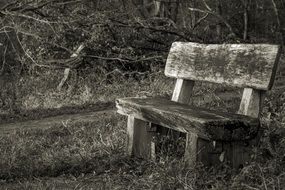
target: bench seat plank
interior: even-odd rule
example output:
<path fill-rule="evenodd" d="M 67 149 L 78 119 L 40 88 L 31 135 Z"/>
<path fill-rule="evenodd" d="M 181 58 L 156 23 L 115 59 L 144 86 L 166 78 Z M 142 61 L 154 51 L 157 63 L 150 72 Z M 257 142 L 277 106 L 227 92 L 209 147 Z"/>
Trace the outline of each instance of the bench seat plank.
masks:
<path fill-rule="evenodd" d="M 187 105 L 160 98 L 124 98 L 116 100 L 116 106 L 120 114 L 133 116 L 136 118 L 157 124 L 183 132 L 188 133 L 190 132 L 198 134 L 202 138 L 211 140 L 232 141 L 239 141 L 253 138 L 257 134 L 260 123 L 259 119 L 243 115 L 212 111 L 205 109 Z"/>

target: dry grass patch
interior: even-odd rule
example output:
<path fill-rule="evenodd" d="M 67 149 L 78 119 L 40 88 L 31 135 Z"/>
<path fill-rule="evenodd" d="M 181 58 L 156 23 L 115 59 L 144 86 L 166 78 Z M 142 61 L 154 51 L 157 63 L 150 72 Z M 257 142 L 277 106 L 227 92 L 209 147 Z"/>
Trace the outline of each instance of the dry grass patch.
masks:
<path fill-rule="evenodd" d="M 271 95 L 266 100 L 262 120 L 264 133 L 259 146 L 255 149 L 255 153 L 252 158 L 252 163 L 239 171 L 235 171 L 222 164 L 215 168 L 206 168 L 200 165 L 195 168 L 187 168 L 181 159 L 175 157 L 182 152 L 175 152 L 175 146 L 172 150 L 165 142 L 163 151 L 165 157 L 157 162 L 148 161 L 131 158 L 125 155 L 126 131 L 126 118 L 114 113 L 98 113 L 92 121 L 79 122 L 73 121 L 54 125 L 47 129 L 20 130 L 0 137 L 0 185 L 2 189 L 163 189 L 185 189 L 238 190 L 242 189 L 249 190 L 263 189 L 268 190 L 281 190 L 285 185 L 285 134 L 283 117 L 285 112 L 280 101 L 284 101 L 285 97 L 281 100 Z M 170 97 L 174 81 L 170 79 L 166 80 L 162 73 L 158 73 L 157 76 L 150 77 L 138 82 L 131 79 L 125 83 L 115 82 L 112 87 L 97 93 L 102 94 L 102 98 L 107 97 L 111 100 L 117 97 L 132 96 L 152 96 L 157 95 Z M 241 93 L 235 89 L 227 91 L 221 86 L 199 84 L 199 89 L 194 92 L 194 103 L 200 106 L 232 111 L 237 109 Z M 221 93 L 226 95 L 220 98 Z"/>

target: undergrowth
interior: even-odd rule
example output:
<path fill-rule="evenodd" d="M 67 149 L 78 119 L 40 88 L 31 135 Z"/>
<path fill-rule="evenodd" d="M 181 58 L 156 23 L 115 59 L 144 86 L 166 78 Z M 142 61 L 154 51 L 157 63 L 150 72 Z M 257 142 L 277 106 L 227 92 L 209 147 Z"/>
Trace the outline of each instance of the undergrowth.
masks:
<path fill-rule="evenodd" d="M 285 185 L 285 135 L 283 115 L 284 111 L 276 97 L 283 102 L 283 93 L 272 93 L 267 96 L 262 115 L 262 127 L 264 133 L 259 146 L 255 150 L 252 162 L 239 171 L 235 171 L 223 164 L 214 168 L 207 168 L 199 164 L 194 168 L 186 167 L 184 162 L 176 156 L 179 150 L 171 149 L 166 149 L 166 159 L 162 159 L 155 162 L 131 158 L 125 154 L 126 136 L 126 118 L 112 112 L 108 113 L 98 113 L 92 122 L 64 122 L 47 129 L 41 129 L 19 130 L 7 135 L 0 136 L 0 189 L 164 189 L 209 189 L 214 190 L 265 189 L 282 189 Z M 162 72 L 158 72 L 139 81 L 132 79 L 121 81 L 119 74 L 109 88 L 102 88 L 102 96 L 104 100 L 113 101 L 116 97 L 135 96 L 162 96 L 170 98 L 174 80 L 165 78 Z M 232 111 L 238 109 L 238 102 L 240 101 L 241 91 L 235 88 L 226 90 L 223 85 L 203 84 L 198 83 L 199 88 L 195 89 L 193 102 L 195 105 L 223 110 Z"/>
<path fill-rule="evenodd" d="M 3 189 L 115 189 L 226 189 L 282 189 L 285 181 L 284 160 L 284 136 L 278 139 L 281 141 L 275 145 L 276 154 L 272 155 L 265 151 L 266 142 L 263 143 L 257 153 L 255 161 L 238 172 L 232 170 L 224 165 L 214 168 L 206 168 L 199 164 L 194 168 L 187 168 L 181 159 L 177 159 L 172 157 L 162 162 L 155 162 L 131 158 L 125 155 L 125 141 L 126 135 L 125 131 L 126 121 L 124 117 L 111 113 L 113 114 L 99 114 L 92 122 L 86 123 L 64 123 L 61 125 L 52 126 L 50 129 L 44 130 L 39 129 L 26 131 L 17 131 L 9 135 L 0 138 L 0 147 L 1 151 L 0 162 L 0 176 L 1 180 L 0 184 Z"/>

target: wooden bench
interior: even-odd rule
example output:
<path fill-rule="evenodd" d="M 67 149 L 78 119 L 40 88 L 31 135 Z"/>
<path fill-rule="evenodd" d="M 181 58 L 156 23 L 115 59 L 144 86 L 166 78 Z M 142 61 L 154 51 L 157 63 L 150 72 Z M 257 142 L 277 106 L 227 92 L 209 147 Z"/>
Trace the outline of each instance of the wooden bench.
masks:
<path fill-rule="evenodd" d="M 171 100 L 159 98 L 124 98 L 116 100 L 116 105 L 119 113 L 128 116 L 127 130 L 128 136 L 128 154 L 149 159 L 155 157 L 155 144 L 152 140 L 156 128 L 152 127 L 151 123 L 186 133 L 186 139 L 185 158 L 188 163 L 193 166 L 198 161 L 208 165 L 213 165 L 226 161 L 235 168 L 241 167 L 250 160 L 251 147 L 257 140 L 260 124 L 259 116 L 265 92 L 271 89 L 273 84 L 278 62 L 280 57 L 280 49 L 278 45 L 260 44 L 202 44 L 186 42 L 176 42 L 172 44 L 167 61 L 165 71 L 165 76 L 177 78 L 173 94 Z M 195 107 L 190 103 L 195 81 L 202 81 L 225 84 L 229 86 L 244 88 L 241 102 L 237 114 L 212 111 L 202 108 Z"/>

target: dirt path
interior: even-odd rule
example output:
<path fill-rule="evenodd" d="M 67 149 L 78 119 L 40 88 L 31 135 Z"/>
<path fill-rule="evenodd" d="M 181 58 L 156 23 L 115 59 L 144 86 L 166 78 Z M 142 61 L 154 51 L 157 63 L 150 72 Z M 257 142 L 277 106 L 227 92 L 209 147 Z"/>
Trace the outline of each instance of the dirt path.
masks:
<path fill-rule="evenodd" d="M 25 121 L 21 122 L 4 124 L 0 124 L 0 136 L 3 135 L 10 133 L 16 130 L 23 129 L 34 129 L 38 128 L 45 129 L 61 123 L 64 122 L 81 122 L 92 121 L 96 115 L 99 115 L 103 113 L 108 113 L 115 112 L 115 108 L 106 108 L 108 109 L 95 111 L 85 113 L 71 114 L 67 114 L 56 116 L 35 120 Z"/>

